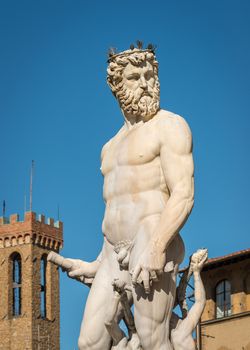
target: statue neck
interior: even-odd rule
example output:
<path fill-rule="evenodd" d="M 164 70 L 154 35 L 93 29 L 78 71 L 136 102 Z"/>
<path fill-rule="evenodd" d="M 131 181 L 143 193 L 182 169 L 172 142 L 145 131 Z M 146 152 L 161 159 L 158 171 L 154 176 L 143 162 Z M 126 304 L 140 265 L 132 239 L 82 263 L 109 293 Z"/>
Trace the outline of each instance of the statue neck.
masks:
<path fill-rule="evenodd" d="M 122 111 L 125 121 L 125 125 L 126 125 L 128 129 L 130 129 L 134 127 L 144 123 L 148 121 L 153 118 L 156 114 L 154 115 L 144 116 L 140 116 L 130 115 L 125 112 Z"/>

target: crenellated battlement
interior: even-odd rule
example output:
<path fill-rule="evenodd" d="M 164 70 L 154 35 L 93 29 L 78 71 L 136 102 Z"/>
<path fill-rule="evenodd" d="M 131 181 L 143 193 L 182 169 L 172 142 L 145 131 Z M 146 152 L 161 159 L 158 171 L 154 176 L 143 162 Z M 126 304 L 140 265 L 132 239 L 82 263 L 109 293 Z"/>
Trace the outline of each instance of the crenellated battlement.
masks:
<path fill-rule="evenodd" d="M 49 217 L 46 219 L 45 215 L 41 214 L 38 215 L 34 212 L 25 212 L 24 220 L 22 221 L 20 221 L 19 216 L 19 214 L 12 214 L 8 217 L 0 217 L 0 226 L 9 224 L 27 222 L 36 222 L 49 225 L 50 226 L 61 229 L 63 228 L 63 223 L 60 221 L 54 221 L 54 219 Z"/>
<path fill-rule="evenodd" d="M 0 217 L 0 248 L 2 248 L 21 244 L 32 243 L 47 247 L 51 249 L 58 250 L 62 248 L 63 240 L 63 224 L 60 220 L 55 222 L 53 218 L 48 218 L 46 219 L 44 215 L 38 215 L 34 212 L 25 212 L 24 218 L 23 222 L 19 220 L 19 214 L 11 214 L 9 218 L 4 217 Z"/>

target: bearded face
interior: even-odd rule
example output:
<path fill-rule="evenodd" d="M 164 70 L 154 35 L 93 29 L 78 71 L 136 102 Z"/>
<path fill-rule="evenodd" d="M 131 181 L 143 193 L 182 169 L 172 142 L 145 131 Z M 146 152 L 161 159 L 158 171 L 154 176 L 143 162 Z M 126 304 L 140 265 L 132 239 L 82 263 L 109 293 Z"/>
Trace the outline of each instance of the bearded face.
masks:
<path fill-rule="evenodd" d="M 122 109 L 126 115 L 130 116 L 137 117 L 149 118 L 155 115 L 159 109 L 159 84 L 158 77 L 154 71 L 153 66 L 148 61 L 144 61 L 138 67 L 130 63 L 126 65 L 123 71 L 123 78 L 120 84 L 119 83 L 119 88 L 116 92 L 116 96 Z"/>

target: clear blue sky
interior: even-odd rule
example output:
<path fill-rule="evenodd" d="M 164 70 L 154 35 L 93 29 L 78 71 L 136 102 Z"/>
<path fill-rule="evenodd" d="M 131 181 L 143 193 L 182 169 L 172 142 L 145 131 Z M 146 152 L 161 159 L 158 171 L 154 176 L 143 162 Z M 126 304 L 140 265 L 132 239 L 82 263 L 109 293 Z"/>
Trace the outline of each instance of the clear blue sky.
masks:
<path fill-rule="evenodd" d="M 250 152 L 250 4 L 248 0 L 223 1 L 179 0 L 145 1 L 42 0 L 7 1 L 0 1 L 0 89 L 1 145 L 0 200 L 6 199 L 7 214 L 18 212 L 22 215 L 24 208 L 24 193 L 28 194 L 30 163 L 35 159 L 34 200 L 34 211 L 57 218 L 57 205 L 60 204 L 60 214 L 65 226 L 63 255 L 90 260 L 95 258 L 102 244 L 101 224 L 104 208 L 102 197 L 102 177 L 99 170 L 101 146 L 121 127 L 123 121 L 119 108 L 106 83 L 106 54 L 109 47 L 114 46 L 121 50 L 128 48 L 131 42 L 140 39 L 146 43 L 152 42 L 158 45 L 157 56 L 160 66 L 161 96 L 161 107 L 185 116 L 193 132 L 196 182 L 196 200 L 193 212 L 182 233 L 186 246 L 186 261 L 191 252 L 200 247 L 208 247 L 210 258 L 249 247 Z M 79 328 L 88 289 L 61 274 L 61 350 L 76 350 Z"/>

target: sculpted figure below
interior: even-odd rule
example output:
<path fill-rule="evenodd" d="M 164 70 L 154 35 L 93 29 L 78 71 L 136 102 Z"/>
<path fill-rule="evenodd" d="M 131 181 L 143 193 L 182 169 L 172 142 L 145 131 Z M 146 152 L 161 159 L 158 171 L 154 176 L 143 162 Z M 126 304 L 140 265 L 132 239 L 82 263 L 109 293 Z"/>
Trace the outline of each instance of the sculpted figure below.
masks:
<path fill-rule="evenodd" d="M 200 273 L 207 259 L 207 249 L 200 249 L 191 256 L 189 265 L 183 273 L 177 289 L 174 306 L 179 305 L 181 312 L 181 318 L 173 310 L 170 321 L 170 339 L 173 350 L 195 350 L 196 348 L 192 335 L 204 310 L 206 299 L 204 286 L 201 278 Z M 131 286 L 127 285 L 119 279 L 115 279 L 112 284 L 113 288 L 113 297 L 110 304 L 107 307 L 105 322 L 105 326 L 111 337 L 112 341 L 111 350 L 143 350 L 136 329 L 127 293 L 132 291 Z M 70 270 L 76 260 L 66 259 L 54 252 L 50 252 L 48 259 L 52 262 L 60 266 L 65 270 Z M 194 278 L 194 303 L 188 311 L 186 290 L 192 274 Z M 124 333 L 119 324 L 121 313 L 127 329 L 128 336 Z M 89 285 L 93 279 L 85 278 L 84 282 L 81 278 L 80 281 Z"/>
<path fill-rule="evenodd" d="M 170 321 L 170 340 L 174 350 L 195 350 L 196 348 L 195 343 L 192 337 L 192 333 L 197 325 L 205 306 L 206 299 L 204 286 L 201 279 L 200 272 L 207 258 L 207 249 L 200 249 L 191 256 L 189 267 L 183 274 L 178 288 L 181 289 L 179 294 L 176 298 L 176 304 L 180 303 L 182 314 L 181 318 L 173 312 Z M 134 321 L 127 298 L 126 289 L 131 290 L 122 281 L 114 280 L 113 284 L 114 290 L 112 303 L 108 306 L 108 310 L 105 325 L 113 340 L 113 344 L 112 349 L 121 350 L 141 350 L 140 342 L 135 328 Z M 194 277 L 194 296 L 195 300 L 194 304 L 189 311 L 185 308 L 183 308 L 183 302 L 186 301 L 186 289 L 192 274 Z M 119 302 L 124 311 L 124 319 L 128 329 L 128 338 L 119 326 L 116 317 L 118 310 Z"/>
<path fill-rule="evenodd" d="M 68 276 L 89 282 L 93 280 L 85 310 L 79 338 L 79 350 L 109 350 L 112 346 L 112 337 L 105 324 L 107 317 L 107 307 L 113 300 L 113 281 L 117 279 L 125 283 L 128 303 L 134 304 L 134 319 L 137 335 L 143 350 L 173 350 L 170 340 L 169 325 L 176 294 L 176 277 L 178 268 L 184 257 L 184 245 L 179 232 L 192 210 L 194 197 L 192 148 L 192 139 L 190 129 L 183 118 L 160 108 L 158 70 L 158 63 L 151 45 L 146 49 L 139 47 L 109 56 L 107 81 L 121 108 L 124 119 L 124 124 L 114 137 L 103 148 L 101 154 L 101 169 L 104 179 L 103 195 L 106 206 L 102 227 L 104 238 L 103 248 L 96 261 L 89 263 L 78 260 L 72 260 Z M 118 305 L 117 321 L 124 317 L 124 309 Z"/>

